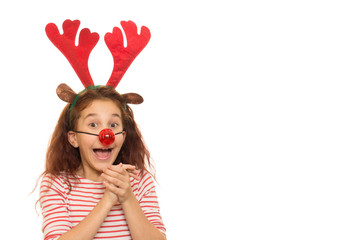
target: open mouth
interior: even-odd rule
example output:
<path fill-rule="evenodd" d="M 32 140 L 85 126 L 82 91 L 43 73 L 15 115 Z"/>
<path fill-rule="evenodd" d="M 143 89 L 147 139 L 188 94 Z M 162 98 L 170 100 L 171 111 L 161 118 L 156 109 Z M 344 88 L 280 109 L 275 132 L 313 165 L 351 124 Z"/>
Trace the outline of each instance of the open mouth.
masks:
<path fill-rule="evenodd" d="M 98 148 L 100 149 L 93 149 L 93 151 L 95 155 L 98 159 L 104 160 L 108 159 L 111 155 L 113 149 L 111 148 L 102 149 Z"/>

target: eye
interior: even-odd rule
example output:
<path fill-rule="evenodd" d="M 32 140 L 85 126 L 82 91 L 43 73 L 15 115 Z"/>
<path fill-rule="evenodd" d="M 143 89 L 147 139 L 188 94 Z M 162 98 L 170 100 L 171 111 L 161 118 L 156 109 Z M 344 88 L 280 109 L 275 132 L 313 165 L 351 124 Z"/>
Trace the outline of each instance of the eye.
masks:
<path fill-rule="evenodd" d="M 91 123 L 88 125 L 92 128 L 96 128 L 98 126 L 97 123 Z"/>
<path fill-rule="evenodd" d="M 115 128 L 120 125 L 116 123 L 111 123 L 110 126 L 111 128 Z"/>

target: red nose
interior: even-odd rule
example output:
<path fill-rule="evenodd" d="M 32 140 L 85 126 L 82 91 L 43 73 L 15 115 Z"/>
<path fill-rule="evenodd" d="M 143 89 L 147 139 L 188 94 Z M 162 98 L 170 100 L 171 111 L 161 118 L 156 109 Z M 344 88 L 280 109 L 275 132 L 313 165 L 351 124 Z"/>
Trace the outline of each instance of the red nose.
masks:
<path fill-rule="evenodd" d="M 99 135 L 99 139 L 101 143 L 105 146 L 109 145 L 113 143 L 115 139 L 115 135 L 111 129 L 102 129 L 104 130 L 100 131 Z"/>

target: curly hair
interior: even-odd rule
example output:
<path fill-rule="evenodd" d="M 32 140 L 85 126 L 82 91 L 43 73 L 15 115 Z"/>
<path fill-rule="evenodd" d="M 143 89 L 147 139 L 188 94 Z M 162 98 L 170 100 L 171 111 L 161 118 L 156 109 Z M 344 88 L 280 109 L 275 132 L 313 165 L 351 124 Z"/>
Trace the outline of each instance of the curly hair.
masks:
<path fill-rule="evenodd" d="M 134 115 L 132 110 L 125 102 L 122 96 L 113 88 L 102 86 L 95 89 L 90 89 L 81 94 L 71 112 L 71 120 L 70 117 L 70 104 L 66 105 L 61 114 L 51 138 L 47 151 L 45 169 L 41 176 L 48 174 L 55 175 L 64 174 L 68 177 L 78 179 L 76 173 L 81 165 L 81 159 L 79 149 L 72 146 L 68 140 L 68 133 L 72 128 L 76 129 L 78 120 L 82 111 L 87 107 L 95 100 L 110 99 L 119 107 L 122 115 L 122 123 L 126 132 L 126 138 L 116 159 L 114 165 L 121 163 L 134 165 L 142 174 L 143 171 L 152 172 L 154 171 L 150 159 L 150 154 L 143 140 L 142 135 L 134 119 Z M 70 185 L 70 181 L 66 181 Z"/>

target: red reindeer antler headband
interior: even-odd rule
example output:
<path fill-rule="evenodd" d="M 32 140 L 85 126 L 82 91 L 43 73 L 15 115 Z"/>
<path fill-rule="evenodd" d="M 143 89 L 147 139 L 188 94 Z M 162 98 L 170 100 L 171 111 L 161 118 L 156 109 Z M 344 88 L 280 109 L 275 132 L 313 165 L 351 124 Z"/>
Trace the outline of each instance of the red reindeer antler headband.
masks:
<path fill-rule="evenodd" d="M 60 84 L 57 89 L 57 93 L 60 99 L 71 104 L 70 110 L 70 114 L 79 96 L 87 89 L 96 88 L 89 71 L 88 64 L 89 55 L 99 40 L 99 34 L 95 33 L 91 33 L 89 29 L 85 28 L 80 31 L 78 47 L 75 44 L 75 38 L 80 24 L 80 20 L 66 20 L 63 24 L 63 34 L 61 35 L 57 27 L 54 23 L 47 24 L 45 30 L 48 37 L 53 44 L 60 50 L 70 63 L 84 86 L 85 90 L 77 94 L 69 87 L 65 84 Z M 105 35 L 105 42 L 112 54 L 114 62 L 114 67 L 111 75 L 106 85 L 115 89 L 125 73 L 133 61 L 144 48 L 150 40 L 150 32 L 148 28 L 143 26 L 139 35 L 137 32 L 137 27 L 135 23 L 131 21 L 122 21 L 121 25 L 125 33 L 127 42 L 127 46 L 125 48 L 123 35 L 120 29 L 116 27 L 113 28 L 113 32 Z M 135 93 L 121 94 L 125 103 L 139 104 L 143 102 L 143 98 L 139 95 Z M 71 121 L 70 126 L 71 129 Z"/>
<path fill-rule="evenodd" d="M 86 89 L 88 86 L 94 86 L 88 67 L 88 59 L 91 52 L 99 40 L 99 35 L 96 33 L 91 33 L 89 29 L 85 28 L 80 31 L 78 46 L 75 46 L 75 38 L 80 24 L 79 20 L 72 21 L 67 19 L 63 24 L 63 29 L 64 33 L 61 36 L 58 29 L 54 23 L 49 23 L 45 29 L 48 37 L 51 41 L 64 55 L 68 60 L 77 74 Z M 114 61 L 114 67 L 111 76 L 106 85 L 111 87 L 116 88 L 128 68 L 136 57 L 144 48 L 150 40 L 150 32 L 148 28 L 144 26 L 141 29 L 140 35 L 137 34 L 137 27 L 133 21 L 122 21 L 121 24 L 126 35 L 127 43 L 127 47 L 124 46 L 124 41 L 122 33 L 120 29 L 114 26 L 113 32 L 105 34 L 105 41 L 112 54 Z"/>

